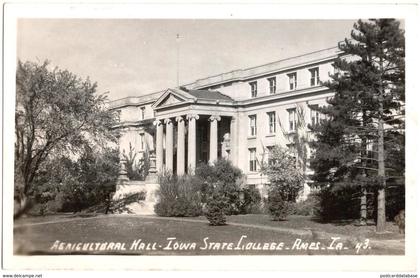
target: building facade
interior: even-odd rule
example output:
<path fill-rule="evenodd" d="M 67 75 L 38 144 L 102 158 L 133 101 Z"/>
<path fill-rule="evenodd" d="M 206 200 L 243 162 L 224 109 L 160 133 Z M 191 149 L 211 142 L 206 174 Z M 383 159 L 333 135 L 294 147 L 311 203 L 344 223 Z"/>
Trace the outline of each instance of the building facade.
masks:
<path fill-rule="evenodd" d="M 266 160 L 270 147 L 279 144 L 293 149 L 292 135 L 297 132 L 299 123 L 314 124 L 320 120 L 320 115 L 313 107 L 325 105 L 327 98 L 334 94 L 329 89 L 321 85 L 321 81 L 327 81 L 334 70 L 332 63 L 340 54 L 339 48 L 335 47 L 298 56 L 251 68 L 233 71 L 201 79 L 177 88 L 169 88 L 163 91 L 141 96 L 124 98 L 110 102 L 110 108 L 119 111 L 120 121 L 118 127 L 121 131 L 120 150 L 126 153 L 131 149 L 141 154 L 152 150 L 156 156 L 156 167 L 158 172 L 168 171 L 180 175 L 189 172 L 193 172 L 197 164 L 201 162 L 210 163 L 220 158 L 229 159 L 246 174 L 246 183 L 255 186 L 263 191 L 267 180 L 260 172 L 261 161 Z M 308 193 L 309 188 L 305 187 L 304 196 Z"/>

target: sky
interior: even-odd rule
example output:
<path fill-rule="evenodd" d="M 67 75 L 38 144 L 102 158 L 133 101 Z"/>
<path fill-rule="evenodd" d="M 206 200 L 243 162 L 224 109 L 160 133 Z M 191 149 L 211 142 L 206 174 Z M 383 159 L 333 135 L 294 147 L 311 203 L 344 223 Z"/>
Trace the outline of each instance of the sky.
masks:
<path fill-rule="evenodd" d="M 83 78 L 87 77 L 98 83 L 98 93 L 107 92 L 110 100 L 147 94 L 177 86 L 177 72 L 179 68 L 179 81 L 180 85 L 189 83 L 199 79 L 229 71 L 251 67 L 335 46 L 340 41 L 349 36 L 355 20 L 195 20 L 151 19 L 19 19 L 18 24 L 17 51 L 18 59 L 25 61 L 42 62 L 48 58 L 52 66 L 66 69 Z M 179 48 L 179 66 L 177 68 L 177 43 Z M 176 37 L 178 33 L 180 37 L 178 43 Z"/>

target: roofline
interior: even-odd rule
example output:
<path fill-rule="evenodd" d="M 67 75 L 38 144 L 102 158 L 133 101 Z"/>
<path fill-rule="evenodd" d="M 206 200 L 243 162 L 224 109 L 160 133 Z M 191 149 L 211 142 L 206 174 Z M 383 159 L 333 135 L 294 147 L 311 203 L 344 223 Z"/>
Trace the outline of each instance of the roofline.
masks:
<path fill-rule="evenodd" d="M 314 51 L 291 57 L 255 66 L 242 69 L 238 69 L 202 78 L 196 79 L 195 81 L 179 86 L 180 87 L 186 87 L 190 89 L 201 89 L 207 87 L 225 83 L 230 82 L 238 81 L 255 78 L 258 76 L 263 75 L 272 74 L 273 72 L 285 70 L 289 68 L 293 68 L 297 67 L 301 64 L 302 65 L 321 62 L 325 60 L 333 59 L 335 56 L 339 56 L 344 53 L 336 46 Z M 245 76 L 228 79 L 214 82 L 210 82 L 206 84 L 199 85 L 198 82 L 235 72 L 243 72 L 249 70 L 260 68 L 265 66 L 269 66 L 277 63 L 287 61 L 306 56 L 313 54 L 320 53 L 329 50 L 333 50 L 336 49 L 337 51 L 336 55 L 325 57 L 320 57 L 322 59 L 312 60 L 295 65 L 288 66 L 278 70 L 274 71 L 269 71 L 261 73 L 257 73 L 249 76 Z M 129 106 L 137 106 L 142 105 L 147 103 L 156 102 L 167 90 L 160 90 L 152 93 L 139 96 L 129 96 L 119 99 L 114 100 L 109 102 L 110 106 L 110 109 L 115 109 L 124 107 Z M 129 101 L 123 101 L 126 100 L 140 98 L 160 93 L 161 95 L 147 101 L 135 103 L 129 103 Z M 119 105 L 112 105 L 113 103 L 117 103 L 119 102 L 123 102 Z"/>
<path fill-rule="evenodd" d="M 336 49 L 338 54 L 331 56 L 322 58 L 321 61 L 334 58 L 334 56 L 340 56 L 343 52 L 337 46 L 331 47 L 322 49 L 315 51 L 309 52 L 299 55 L 263 64 L 246 68 L 237 69 L 209 76 L 202 78 L 197 79 L 194 81 L 187 84 L 183 85 L 184 86 L 196 89 L 204 88 L 209 86 L 213 86 L 217 84 L 222 84 L 226 82 L 230 82 L 238 80 L 244 80 L 248 79 L 248 76 L 244 77 L 238 77 L 211 83 L 203 85 L 196 85 L 197 82 L 216 77 L 237 72 L 243 72 L 254 69 L 261 68 L 265 66 L 269 66 L 278 63 L 287 61 L 306 56 L 313 54 L 320 53 L 328 50 L 332 50 Z M 255 78 L 256 76 L 270 74 L 269 70 L 268 72 L 256 74 L 249 76 L 249 78 Z M 318 60 L 312 60 L 300 64 L 306 64 L 314 62 L 318 62 Z M 293 65 L 285 68 L 296 67 L 300 65 Z"/>

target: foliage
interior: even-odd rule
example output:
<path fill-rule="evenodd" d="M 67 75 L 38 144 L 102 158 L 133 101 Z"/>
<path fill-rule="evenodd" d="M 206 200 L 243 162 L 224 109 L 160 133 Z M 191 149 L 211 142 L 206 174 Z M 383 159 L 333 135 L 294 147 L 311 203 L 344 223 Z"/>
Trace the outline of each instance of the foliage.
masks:
<path fill-rule="evenodd" d="M 304 106 L 300 103 L 295 103 L 296 115 L 296 129 L 293 133 L 289 131 L 283 127 L 280 117 L 278 119 L 284 138 L 288 141 L 287 145 L 290 146 L 290 149 L 296 159 L 295 162 L 296 166 L 300 168 L 306 181 L 306 175 L 308 163 L 309 155 L 309 144 L 311 140 L 310 134 L 308 129 L 308 125 L 305 119 L 306 115 Z"/>
<path fill-rule="evenodd" d="M 45 169 L 48 157 L 55 155 L 70 156 L 79 154 L 84 151 L 85 146 L 94 144 L 105 147 L 110 141 L 115 143 L 115 135 L 109 131 L 116 121 L 116 115 L 110 112 L 105 106 L 106 96 L 96 94 L 96 83 L 92 83 L 89 79 L 83 80 L 66 70 L 50 69 L 47 61 L 40 65 L 35 63 L 18 61 L 16 76 L 15 142 L 15 180 L 16 194 L 15 198 L 22 208 L 28 200 L 29 192 L 37 191 L 34 180 L 39 173 L 40 169 Z"/>
<path fill-rule="evenodd" d="M 296 167 L 295 159 L 288 150 L 278 145 L 272 148 L 269 154 L 269 163 L 266 163 L 261 171 L 268 177 L 270 190 L 276 189 L 272 191 L 276 194 L 280 193 L 282 200 L 289 202 L 295 202 L 297 197 L 299 193 L 303 188 L 304 177 L 302 171 Z"/>
<path fill-rule="evenodd" d="M 219 226 L 226 225 L 226 213 L 225 215 L 226 210 L 229 206 L 229 199 L 223 194 L 214 193 L 207 201 L 205 215 L 208 220 L 210 225 L 213 226 Z"/>
<path fill-rule="evenodd" d="M 167 173 L 161 176 L 159 180 L 160 187 L 159 194 L 160 199 L 155 208 L 155 212 L 161 216 L 197 216 L 202 214 L 204 206 L 206 209 L 205 215 L 208 217 L 211 225 L 220 225 L 225 223 L 226 215 L 255 212 L 259 211 L 259 207 L 261 200 L 260 194 L 257 189 L 248 187 L 241 189 L 243 178 L 242 172 L 237 168 L 232 165 L 230 161 L 224 160 L 217 160 L 214 165 L 204 164 L 197 165 L 194 176 L 187 175 L 180 177 Z M 239 198 L 241 193 L 243 194 L 243 199 Z"/>
<path fill-rule="evenodd" d="M 306 199 L 302 201 L 296 203 L 295 205 L 293 214 L 298 215 L 305 216 L 318 217 L 320 216 L 321 206 L 321 199 L 319 198 L 319 194 L 315 193 L 310 193 Z"/>
<path fill-rule="evenodd" d="M 261 195 L 258 189 L 253 186 L 247 186 L 240 191 L 243 195 L 243 200 L 241 200 L 240 209 L 240 213 L 243 214 L 257 213 L 261 213 L 262 207 L 261 208 L 262 202 L 262 200 Z"/>
<path fill-rule="evenodd" d="M 367 21 L 360 20 L 354 25 L 354 29 L 351 33 L 352 40 L 347 39 L 338 46 L 344 54 L 334 62 L 335 74 L 331 76 L 332 80 L 323 84 L 336 93 L 328 102 L 329 106 L 319 109 L 328 118 L 318 126 L 313 127 L 317 140 L 313 145 L 315 151 L 311 166 L 315 173 L 313 179 L 318 186 L 329 186 L 343 188 L 352 188 L 359 191 L 362 218 L 364 217 L 363 204 L 369 193 L 377 192 L 378 202 L 378 214 L 377 231 L 383 231 L 385 223 L 385 197 L 386 183 L 390 176 L 404 176 L 404 171 L 387 158 L 387 150 L 396 143 L 395 137 L 404 136 L 405 94 L 405 45 L 404 32 L 400 30 L 398 21 L 391 19 L 376 19 Z M 390 175 L 390 171 L 385 171 L 385 167 L 394 168 L 394 173 Z M 404 146 L 400 145 L 398 149 L 402 150 Z"/>
<path fill-rule="evenodd" d="M 155 206 L 155 211 L 157 215 L 162 216 L 178 217 L 197 216 L 202 214 L 202 208 L 200 196 L 200 182 L 196 177 L 187 175 L 180 177 L 167 173 L 159 177 L 160 188 L 158 192 L 159 200 Z"/>
<path fill-rule="evenodd" d="M 288 214 L 290 214 L 293 210 L 293 204 L 298 196 L 299 192 L 303 189 L 304 176 L 300 168 L 296 168 L 296 160 L 291 154 L 289 150 L 283 148 L 277 145 L 270 150 L 268 158 L 269 163 L 266 163 L 262 169 L 262 171 L 268 178 L 269 182 L 268 199 L 267 198 L 268 211 L 274 220 L 284 220 Z"/>
<path fill-rule="evenodd" d="M 272 187 L 269 191 L 267 202 L 268 207 L 268 211 L 274 221 L 281 221 L 286 219 L 287 216 L 293 212 L 294 207 L 293 202 L 285 200 L 284 196 L 284 192 L 278 187 Z"/>
<path fill-rule="evenodd" d="M 215 162 L 214 165 L 202 164 L 198 165 L 195 171 L 195 175 L 199 178 L 202 184 L 201 191 L 202 199 L 200 200 L 204 203 L 207 203 L 209 198 L 216 192 L 222 196 L 226 197 L 229 205 L 224 212 L 228 215 L 237 214 L 241 211 L 240 189 L 243 175 L 240 169 L 232 165 L 230 161 L 225 159 L 222 159 Z"/>
<path fill-rule="evenodd" d="M 115 190 L 115 186 L 119 168 L 118 165 L 118 150 L 107 148 L 100 152 L 89 147 L 86 147 L 81 157 L 74 161 L 66 157 L 60 156 L 49 158 L 45 163 L 33 181 L 35 186 L 29 193 L 38 205 L 33 209 L 41 214 L 52 213 L 59 211 L 69 211 L 76 212 L 89 207 L 108 203 Z"/>
<path fill-rule="evenodd" d="M 129 150 L 128 154 L 123 153 L 124 157 L 126 161 L 126 165 L 127 175 L 130 180 L 144 181 L 146 178 L 149 170 L 150 164 L 149 155 L 148 151 L 145 151 L 143 155 L 144 156 L 139 159 L 137 159 L 137 154 L 134 149 L 130 142 L 129 146 Z"/>
<path fill-rule="evenodd" d="M 316 194 L 320 200 L 319 217 L 321 221 L 326 222 L 334 220 L 347 219 L 356 219 L 359 215 L 359 201 L 357 197 L 360 192 L 359 190 L 352 188 L 346 188 L 346 189 L 330 187 L 324 187 L 318 192 Z"/>

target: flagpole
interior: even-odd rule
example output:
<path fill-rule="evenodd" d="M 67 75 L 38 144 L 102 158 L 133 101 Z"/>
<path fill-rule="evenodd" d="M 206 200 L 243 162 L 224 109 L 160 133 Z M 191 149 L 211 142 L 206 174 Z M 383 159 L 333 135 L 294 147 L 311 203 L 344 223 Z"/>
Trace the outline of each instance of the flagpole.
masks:
<path fill-rule="evenodd" d="M 177 56 L 176 60 L 177 58 L 176 64 L 177 62 L 176 68 L 177 66 L 177 87 L 179 87 L 179 41 L 180 37 L 178 33 L 177 32 L 176 39 L 177 55 Z"/>

